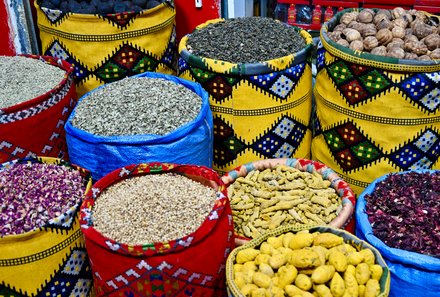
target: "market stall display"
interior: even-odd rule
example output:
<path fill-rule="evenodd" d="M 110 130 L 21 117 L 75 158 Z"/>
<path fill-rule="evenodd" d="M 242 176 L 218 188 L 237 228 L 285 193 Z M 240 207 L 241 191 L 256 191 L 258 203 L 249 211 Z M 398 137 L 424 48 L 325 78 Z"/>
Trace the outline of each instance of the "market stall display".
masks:
<path fill-rule="evenodd" d="M 175 74 L 176 52 L 175 11 L 173 1 L 166 1 L 154 7 L 137 11 L 121 9 L 131 9 L 122 2 L 116 3 L 113 11 L 90 11 L 91 4 L 85 1 L 81 5 L 75 1 L 71 1 L 81 6 L 80 11 L 74 7 L 60 8 L 43 7 L 41 1 L 37 0 L 35 4 L 37 12 L 37 21 L 42 48 L 42 52 L 46 55 L 66 60 L 74 66 L 75 81 L 79 97 L 101 85 L 119 80 L 125 77 L 134 75 L 148 71 L 152 71 L 170 74 Z M 60 6 L 64 3 L 71 4 L 67 1 L 61 1 Z M 101 10 L 103 5 L 99 5 Z"/>
<path fill-rule="evenodd" d="M 230 199 L 234 225 L 238 243 L 244 243 L 249 239 L 258 237 L 267 232 L 275 229 L 280 226 L 293 225 L 297 227 L 302 226 L 327 225 L 337 228 L 346 228 L 353 232 L 354 230 L 352 218 L 355 202 L 355 195 L 347 184 L 333 171 L 323 164 L 310 160 L 289 158 L 291 159 L 276 159 L 262 160 L 242 165 L 224 175 L 222 179 L 228 189 L 228 198 Z"/>
<path fill-rule="evenodd" d="M 214 119 L 214 169 L 222 175 L 242 164 L 260 159 L 294 157 L 310 158 L 311 131 L 309 125 L 312 102 L 311 91 L 312 78 L 310 57 L 312 45 L 312 39 L 308 32 L 268 18 L 250 17 L 224 20 L 220 19 L 211 20 L 199 26 L 190 34 L 181 39 L 179 46 L 179 76 L 188 79 L 199 82 L 210 95 L 210 104 Z"/>
<path fill-rule="evenodd" d="M 76 103 L 76 94 L 73 79 L 73 67 L 63 60 L 35 55 L 25 55 L 21 56 L 0 56 L 0 163 L 36 155 L 68 159 L 64 127 L 65 122 Z"/>
<path fill-rule="evenodd" d="M 438 296 L 440 284 L 440 245 L 438 212 L 440 207 L 440 171 L 423 170 L 387 174 L 373 181 L 358 198 L 356 210 L 356 235 L 373 245 L 382 255 L 389 267 L 391 275 L 391 287 L 390 296 L 416 296 L 421 295 L 431 297 Z"/>
<path fill-rule="evenodd" d="M 225 277 L 224 268 L 228 254 L 234 248 L 233 231 L 229 201 L 226 195 L 226 190 L 217 173 L 207 167 L 191 165 L 182 165 L 162 163 L 147 163 L 123 167 L 107 175 L 94 184 L 82 206 L 81 226 L 83 231 L 94 277 L 94 284 L 97 296 L 144 295 L 150 294 L 176 296 L 225 296 Z"/>
<path fill-rule="evenodd" d="M 377 250 L 366 242 L 345 231 L 329 227 L 302 227 L 286 226 L 272 230 L 242 246 L 237 248 L 229 255 L 226 265 L 226 274 L 228 290 L 228 296 L 351 296 L 373 297 L 378 296 L 388 296 L 390 288 L 390 275 L 388 267 Z"/>
<path fill-rule="evenodd" d="M 70 159 L 75 163 L 91 171 L 93 179 L 97 180 L 112 171 L 126 165 L 155 161 L 197 165 L 212 166 L 213 122 L 208 100 L 208 94 L 197 84 L 174 76 L 157 73 L 146 72 L 142 74 L 104 85 L 83 96 L 67 121 L 66 126 L 67 141 Z"/>
<path fill-rule="evenodd" d="M 333 41 L 330 37 L 336 27 L 354 17 L 355 10 L 348 9 L 339 13 L 321 28 L 321 44 L 317 52 L 317 67 L 318 71 L 314 92 L 316 100 L 316 112 L 313 119 L 315 132 L 312 144 L 312 158 L 329 166 L 348 182 L 358 196 L 374 179 L 386 173 L 410 170 L 439 168 L 440 147 L 437 142 L 440 137 L 439 122 L 440 109 L 439 100 L 440 65 L 437 60 L 428 60 L 402 59 L 391 56 L 383 56 L 351 49 Z M 367 10 L 368 14 L 374 13 L 373 20 L 380 17 L 384 23 L 398 27 L 397 22 L 405 22 L 405 18 L 400 16 L 401 10 L 392 10 L 390 18 L 378 10 Z M 417 15 L 425 15 L 421 12 L 416 12 L 414 17 L 409 12 L 405 12 L 405 17 L 413 18 L 414 29 L 406 28 L 417 34 L 417 26 L 425 27 L 430 25 L 416 21 Z M 383 28 L 374 28 L 378 35 Z M 361 17 L 362 9 L 356 18 Z M 396 45 L 401 42 L 394 40 Z"/>
<path fill-rule="evenodd" d="M 69 295 L 75 293 L 84 296 L 91 296 L 92 277 L 88 261 L 84 240 L 81 233 L 79 221 L 79 209 L 86 192 L 90 189 L 92 182 L 89 172 L 77 166 L 72 165 L 60 159 L 45 157 L 16 160 L 2 164 L 0 168 L 0 211 L 0 290 L 4 296 L 47 296 L 61 292 Z"/>

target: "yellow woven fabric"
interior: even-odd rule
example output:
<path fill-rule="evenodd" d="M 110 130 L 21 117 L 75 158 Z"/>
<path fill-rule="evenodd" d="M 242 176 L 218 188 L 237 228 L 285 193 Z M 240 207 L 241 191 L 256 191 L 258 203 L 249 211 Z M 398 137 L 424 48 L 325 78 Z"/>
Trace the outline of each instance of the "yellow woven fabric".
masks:
<path fill-rule="evenodd" d="M 318 49 L 317 67 L 318 71 L 314 92 L 316 100 L 316 112 L 314 123 L 316 132 L 312 144 L 312 158 L 327 165 L 334 170 L 349 184 L 358 196 L 372 181 L 386 173 L 422 169 L 440 169 L 440 163 L 440 71 L 430 71 L 431 67 L 426 67 L 424 72 L 394 71 L 399 65 L 381 62 L 387 68 L 377 68 L 377 62 L 372 60 L 369 66 L 364 59 L 361 65 L 346 59 L 347 53 L 338 57 L 331 53 L 337 53 L 331 44 L 324 42 L 324 46 Z"/>
<path fill-rule="evenodd" d="M 92 296 L 92 278 L 85 247 L 85 243 L 79 226 L 79 205 L 77 205 L 45 227 L 23 234 L 6 236 L 0 239 L 0 296 L 48 296 L 57 295 L 61 292 L 73 292 L 76 287 L 78 291 L 78 296 Z M 62 164 L 59 159 L 39 157 L 40 162 L 54 164 Z M 89 177 L 86 191 L 90 190 L 92 182 Z"/>
<path fill-rule="evenodd" d="M 186 50 L 187 36 L 182 39 L 179 46 L 179 76 L 186 79 L 199 82 L 210 95 L 210 105 L 214 119 L 214 162 L 213 167 L 219 174 L 223 174 L 240 165 L 261 159 L 294 157 L 301 158 L 310 158 L 311 130 L 309 126 L 312 103 L 312 77 L 310 59 L 310 53 L 312 38 L 306 31 L 300 29 L 300 34 L 304 37 L 308 46 L 299 53 L 272 60 L 254 64 L 237 64 L 200 57 L 192 55 Z M 198 29 L 202 28 L 208 24 L 201 24 Z M 209 23 L 220 21 L 214 19 Z"/>
<path fill-rule="evenodd" d="M 162 72 L 168 74 L 176 74 L 175 67 L 176 50 L 175 23 L 175 9 L 169 2 L 161 4 L 154 8 L 137 13 L 124 13 L 104 16 L 69 13 L 42 8 L 35 2 L 37 13 L 37 19 L 43 54 L 60 58 L 66 60 L 75 66 L 75 74 L 78 97 L 103 84 L 147 71 Z"/>

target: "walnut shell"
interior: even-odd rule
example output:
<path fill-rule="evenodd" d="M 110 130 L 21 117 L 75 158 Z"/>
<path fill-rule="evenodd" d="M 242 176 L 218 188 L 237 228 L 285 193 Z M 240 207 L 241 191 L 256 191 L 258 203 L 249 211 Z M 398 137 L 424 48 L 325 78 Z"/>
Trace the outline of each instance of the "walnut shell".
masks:
<path fill-rule="evenodd" d="M 425 12 L 420 11 L 416 11 L 414 15 L 415 19 L 416 22 L 418 20 L 423 22 L 423 23 L 427 22 L 428 18 Z"/>
<path fill-rule="evenodd" d="M 344 34 L 346 38 L 345 39 L 350 43 L 355 40 L 360 40 L 361 38 L 361 34 L 357 30 L 349 28 L 347 28 L 343 30 L 343 34 Z"/>
<path fill-rule="evenodd" d="M 357 18 L 358 22 L 365 23 L 371 23 L 373 20 L 375 13 L 372 9 L 363 9 L 363 10 L 359 12 L 359 14 Z"/>
<path fill-rule="evenodd" d="M 374 24 L 370 23 L 371 24 L 364 24 L 361 31 L 360 32 L 363 38 L 364 37 L 371 36 L 375 36 L 377 32 L 376 26 Z"/>
<path fill-rule="evenodd" d="M 440 48 L 440 35 L 436 33 L 432 34 L 431 34 L 424 38 L 424 42 L 428 49 L 432 51 L 438 48 Z"/>
<path fill-rule="evenodd" d="M 404 29 L 408 26 L 409 22 L 409 21 L 402 17 L 398 18 L 393 21 L 393 23 L 395 27 L 399 27 Z"/>
<path fill-rule="evenodd" d="M 405 55 L 405 51 L 401 48 L 397 47 L 393 47 L 388 51 L 387 56 L 391 57 L 400 58 L 398 59 L 403 59 Z"/>
<path fill-rule="evenodd" d="M 431 57 L 427 55 L 424 55 L 420 56 L 416 59 L 419 60 L 423 60 L 428 61 L 426 60 L 431 60 Z"/>
<path fill-rule="evenodd" d="M 387 47 L 387 51 L 389 51 L 393 48 L 395 47 L 398 48 L 402 48 L 402 49 L 404 48 L 404 44 L 402 40 L 402 42 L 395 41 L 393 41 L 389 43 L 386 47 Z"/>
<path fill-rule="evenodd" d="M 397 26 L 396 26 L 391 30 L 393 37 L 398 38 L 399 38 L 403 39 L 405 36 L 405 29 L 401 27 Z"/>
<path fill-rule="evenodd" d="M 394 26 L 394 25 L 391 20 L 386 19 L 381 20 L 378 24 L 377 22 L 376 26 L 377 30 L 384 29 L 389 29 L 391 30 Z"/>
<path fill-rule="evenodd" d="M 343 37 L 341 37 L 342 33 L 341 31 L 336 31 L 328 33 L 328 35 L 329 39 L 330 39 L 335 42 L 336 42 L 340 39 Z"/>
<path fill-rule="evenodd" d="M 401 7 L 395 7 L 391 12 L 393 18 L 396 19 L 407 13 L 405 9 Z"/>
<path fill-rule="evenodd" d="M 364 38 L 363 45 L 365 50 L 370 51 L 375 48 L 378 47 L 379 44 L 377 38 L 373 36 L 368 36 Z"/>
<path fill-rule="evenodd" d="M 393 37 L 392 42 L 394 42 L 394 43 L 399 45 L 399 47 L 404 48 L 404 45 L 405 43 L 402 39 L 398 38 L 394 38 Z"/>
<path fill-rule="evenodd" d="M 418 55 L 423 55 L 427 54 L 428 50 L 427 46 L 422 42 L 418 41 L 408 41 L 410 42 L 406 42 L 404 48 L 406 51 L 414 53 Z"/>
<path fill-rule="evenodd" d="M 356 20 L 358 15 L 358 12 L 348 12 L 341 16 L 340 23 L 343 24 L 347 25 L 351 22 Z"/>
<path fill-rule="evenodd" d="M 375 36 L 381 45 L 385 45 L 392 41 L 393 37 L 392 32 L 388 29 L 380 29 Z"/>
<path fill-rule="evenodd" d="M 420 40 L 414 35 L 406 35 L 404 40 L 406 44 L 406 42 L 414 41 L 418 42 Z"/>
<path fill-rule="evenodd" d="M 365 24 L 357 22 L 358 21 L 354 21 L 350 22 L 347 26 L 347 28 L 349 28 L 354 29 L 360 32 L 362 31 L 365 25 Z"/>
<path fill-rule="evenodd" d="M 377 47 L 371 50 L 371 54 L 377 55 L 384 56 L 387 54 L 387 51 L 385 46 L 380 46 L 378 47 Z"/>
<path fill-rule="evenodd" d="M 417 20 L 412 23 L 412 27 L 414 35 L 421 39 L 429 35 L 434 33 L 434 31 L 432 27 L 428 25 L 421 21 Z"/>
<path fill-rule="evenodd" d="M 364 49 L 363 42 L 360 40 L 355 40 L 351 42 L 349 46 L 350 49 L 358 51 L 363 51 Z"/>
<path fill-rule="evenodd" d="M 346 25 L 344 24 L 338 24 L 333 30 L 333 32 L 337 31 L 341 31 L 342 32 L 346 27 Z"/>
<path fill-rule="evenodd" d="M 390 20 L 390 18 L 387 14 L 379 12 L 377 12 L 373 19 L 373 23 L 376 25 L 383 21 L 384 20 Z"/>
<path fill-rule="evenodd" d="M 404 58 L 405 59 L 412 59 L 414 60 L 418 58 L 418 55 L 414 53 L 412 53 L 406 52 Z"/>
<path fill-rule="evenodd" d="M 347 40 L 341 38 L 341 39 L 338 40 L 337 43 L 338 44 L 348 48 L 350 44 L 349 43 Z"/>
<path fill-rule="evenodd" d="M 436 60 L 440 59 L 440 48 L 438 48 L 434 50 L 428 55 L 430 56 L 432 60 Z"/>
<path fill-rule="evenodd" d="M 391 11 L 388 9 L 380 9 L 376 12 L 376 16 L 378 14 L 384 14 L 388 17 L 387 18 L 391 20 L 392 16 Z"/>

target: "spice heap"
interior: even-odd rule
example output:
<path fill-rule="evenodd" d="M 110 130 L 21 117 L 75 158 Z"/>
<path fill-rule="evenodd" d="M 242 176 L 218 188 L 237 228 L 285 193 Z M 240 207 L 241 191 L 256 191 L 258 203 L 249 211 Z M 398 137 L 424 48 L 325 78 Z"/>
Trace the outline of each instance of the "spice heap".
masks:
<path fill-rule="evenodd" d="M 366 211 L 373 230 L 374 235 L 380 239 L 386 244 L 391 247 L 440 257 L 440 172 L 431 173 L 423 173 L 411 172 L 403 174 L 391 174 L 382 181 L 377 184 L 373 193 L 365 196 L 366 204 Z"/>
<path fill-rule="evenodd" d="M 272 230 L 280 226 L 292 224 L 297 225 L 326 225 L 334 219 L 342 209 L 341 198 L 331 186 L 331 182 L 323 179 L 321 174 L 301 171 L 295 168 L 283 165 L 278 165 L 273 169 L 267 169 L 263 171 L 255 170 L 250 171 L 245 177 L 239 177 L 228 188 L 228 196 L 231 202 L 235 232 L 246 237 L 256 238 L 268 230 Z"/>
<path fill-rule="evenodd" d="M 277 236 L 270 236 L 258 246 L 254 248 L 248 247 L 237 252 L 233 267 L 233 280 L 244 296 L 355 296 L 374 297 L 380 295 L 380 280 L 383 274 L 383 267 L 377 263 L 374 253 L 368 248 L 358 250 L 348 242 L 344 242 L 344 238 L 329 232 L 315 232 L 311 233 L 307 230 L 296 233 L 290 232 Z"/>
<path fill-rule="evenodd" d="M 164 2 L 164 0 L 138 0 L 128 1 L 106 0 L 69 0 L 65 1 L 57 0 L 41 0 L 41 7 L 57 10 L 60 10 L 66 13 L 69 12 L 83 14 L 107 14 L 129 12 L 139 12 L 145 9 L 150 9 L 155 7 Z"/>
<path fill-rule="evenodd" d="M 0 108 L 4 108 L 33 99 L 48 92 L 53 89 L 62 82 L 66 74 L 66 72 L 62 69 L 44 62 L 38 59 L 23 57 L 25 56 L 0 56 Z"/>
<path fill-rule="evenodd" d="M 184 86 L 164 79 L 163 78 L 126 78 L 106 85 L 92 92 L 81 100 L 75 109 L 75 114 L 72 120 L 72 125 L 80 129 L 96 135 L 109 136 L 148 134 L 164 135 L 194 120 L 200 112 L 202 104 L 202 98 Z"/>
<path fill-rule="evenodd" d="M 43 226 L 50 220 L 59 216 L 65 212 L 70 208 L 81 201 L 85 191 L 85 187 L 82 176 L 79 171 L 63 166 L 51 164 L 44 164 L 35 163 L 31 164 L 15 164 L 7 168 L 3 168 L 0 172 L 0 236 L 4 236 L 16 234 L 21 234 Z"/>
<path fill-rule="evenodd" d="M 242 17 L 244 18 L 227 19 L 221 22 L 210 24 L 203 28 L 195 31 L 188 37 L 187 48 L 192 54 L 203 57 L 235 63 L 250 63 L 261 62 L 278 58 L 298 52 L 306 46 L 304 39 L 293 27 L 270 18 L 256 17 Z"/>
<path fill-rule="evenodd" d="M 135 177 L 121 181 L 107 188 L 95 201 L 92 213 L 94 228 L 105 236 L 118 242 L 135 245 L 157 242 L 164 242 L 181 238 L 197 230 L 214 207 L 216 196 L 215 190 L 183 176 L 169 173 L 167 174 L 153 174 Z"/>
<path fill-rule="evenodd" d="M 364 9 L 359 12 L 356 11 L 348 12 L 342 15 L 338 24 L 331 30 L 329 30 L 328 37 L 335 42 L 339 44 L 354 50 L 368 52 L 375 55 L 386 56 L 403 59 L 428 60 L 433 60 L 440 59 L 440 32 L 439 19 L 435 18 L 431 18 L 423 12 L 415 10 L 406 10 L 400 7 L 391 10 L 381 9 L 376 11 L 371 9 Z"/>

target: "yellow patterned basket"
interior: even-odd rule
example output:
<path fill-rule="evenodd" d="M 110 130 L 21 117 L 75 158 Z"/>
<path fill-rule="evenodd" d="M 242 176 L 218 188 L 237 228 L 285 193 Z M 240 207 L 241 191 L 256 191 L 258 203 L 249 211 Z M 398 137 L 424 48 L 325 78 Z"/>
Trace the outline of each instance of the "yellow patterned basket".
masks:
<path fill-rule="evenodd" d="M 36 0 L 37 20 L 43 55 L 56 57 L 67 61 L 75 67 L 75 80 L 77 88 L 78 97 L 99 86 L 108 83 L 130 76 L 148 71 L 160 72 L 168 74 L 176 74 L 175 67 L 177 55 L 176 48 L 175 11 L 173 1 L 167 1 L 151 9 L 145 10 L 138 13 L 130 12 L 116 14 L 100 15 L 69 13 L 40 7 L 41 1 Z"/>
<path fill-rule="evenodd" d="M 355 10 L 349 9 L 339 13 L 323 26 L 320 33 L 320 44 L 317 51 L 317 67 L 318 71 L 314 91 L 316 102 L 316 112 L 314 116 L 314 137 L 312 141 L 312 158 L 329 166 L 350 184 L 357 196 L 376 178 L 390 172 L 424 169 L 440 169 L 440 60 L 428 61 L 409 60 L 378 56 L 349 49 L 338 44 L 329 39 L 327 33 L 336 25 L 343 13 Z"/>
<path fill-rule="evenodd" d="M 23 234 L 0 237 L 0 296 L 14 296 L 18 297 L 29 296 L 45 297 L 50 296 L 80 296 L 84 297 L 93 295 L 92 284 L 92 276 L 84 241 L 79 222 L 79 211 L 82 200 L 63 214 L 56 218 L 51 220 L 43 227 Z M 33 159 L 21 159 L 1 164 L 0 170 L 17 163 L 38 163 L 55 164 L 70 167 L 80 171 L 86 184 L 86 192 L 91 188 L 92 182 L 90 173 L 86 170 L 68 163 L 59 159 L 47 157 L 40 157 Z"/>
<path fill-rule="evenodd" d="M 256 63 L 235 64 L 193 55 L 187 50 L 187 42 L 189 35 L 182 38 L 179 45 L 179 57 L 178 72 L 180 77 L 200 83 L 210 95 L 210 105 L 214 119 L 214 161 L 213 168 L 222 175 L 240 165 L 260 159 L 297 157 L 302 158 L 310 158 L 311 132 L 309 123 L 312 104 L 312 82 L 311 61 L 312 37 L 307 31 L 296 28 L 307 43 L 306 47 L 297 53 L 272 60 Z M 200 25 L 194 30 L 200 30 L 210 24 L 224 21 L 224 19 L 215 19 Z"/>

